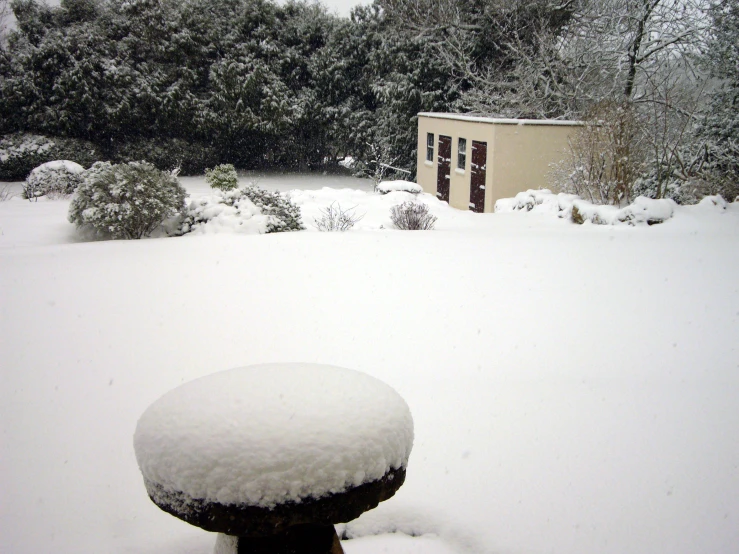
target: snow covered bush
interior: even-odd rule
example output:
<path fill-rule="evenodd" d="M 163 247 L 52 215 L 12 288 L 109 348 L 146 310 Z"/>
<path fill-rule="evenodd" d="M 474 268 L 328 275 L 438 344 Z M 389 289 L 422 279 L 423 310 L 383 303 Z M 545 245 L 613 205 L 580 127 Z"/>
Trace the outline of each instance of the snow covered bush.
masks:
<path fill-rule="evenodd" d="M 396 228 L 403 230 L 433 230 L 437 218 L 429 213 L 429 208 L 426 204 L 410 201 L 391 207 L 391 219 Z"/>
<path fill-rule="evenodd" d="M 335 208 L 333 203 L 326 208 L 321 210 L 322 217 L 319 219 L 314 219 L 315 227 L 320 231 L 332 232 L 335 231 L 346 231 L 350 229 L 365 216 L 364 214 L 359 216 L 352 212 L 356 207 L 344 210 L 338 203 Z"/>
<path fill-rule="evenodd" d="M 612 225 L 625 224 L 633 226 L 646 224 L 651 225 L 662 223 L 673 216 L 677 204 L 671 199 L 652 199 L 638 196 L 632 204 L 623 208 L 607 205 L 595 205 L 587 201 L 580 199 L 574 201 L 571 210 L 571 219 L 574 223 L 581 224 L 588 222 L 599 225 Z"/>
<path fill-rule="evenodd" d="M 46 162 L 57 160 L 71 160 L 86 168 L 91 166 L 94 162 L 103 159 L 99 150 L 94 144 L 82 140 L 67 138 L 55 138 L 25 133 L 17 133 L 1 137 L 0 142 L 0 180 L 24 180 L 33 169 Z"/>
<path fill-rule="evenodd" d="M 414 194 L 418 194 L 424 191 L 422 187 L 416 183 L 403 180 L 395 180 L 393 181 L 385 181 L 381 182 L 376 186 L 375 190 L 381 194 L 386 194 L 395 191 L 402 191 Z"/>
<path fill-rule="evenodd" d="M 212 167 L 218 163 L 218 155 L 213 147 L 199 142 L 192 142 L 173 138 L 171 139 L 144 139 L 116 144 L 113 149 L 112 154 L 113 160 L 118 163 L 123 163 L 133 161 L 145 160 L 161 170 L 172 170 L 179 167 L 181 175 L 193 175 L 202 174 L 207 167 Z"/>
<path fill-rule="evenodd" d="M 85 170 L 80 164 L 67 160 L 58 160 L 45 163 L 33 169 L 23 185 L 22 197 L 28 199 L 37 199 L 41 196 L 58 197 L 65 197 L 71 195 L 82 181 L 82 175 Z"/>
<path fill-rule="evenodd" d="M 177 230 L 172 234 L 181 235 L 189 233 L 204 234 L 208 233 L 233 232 L 248 234 L 265 234 L 271 217 L 263 215 L 261 210 L 239 189 L 224 191 L 215 189 L 212 194 L 205 196 L 191 197 L 187 202 L 186 208 Z"/>
<path fill-rule="evenodd" d="M 522 211 L 545 212 L 557 213 L 561 217 L 564 212 L 568 218 L 574 200 L 579 198 L 577 195 L 564 193 L 555 194 L 546 189 L 538 190 L 529 189 L 529 190 L 519 193 L 513 198 L 506 198 L 497 200 L 494 206 L 494 212 L 498 213 Z"/>
<path fill-rule="evenodd" d="M 114 165 L 108 162 L 98 162 L 89 170 L 85 172 L 70 206 L 69 221 L 76 224 L 77 228 L 90 228 L 100 235 L 117 239 L 138 239 L 147 236 L 166 219 L 175 215 L 184 209 L 186 192 L 179 182 L 175 173 L 164 172 L 145 162 L 136 162 Z"/>
<path fill-rule="evenodd" d="M 251 184 L 243 188 L 224 191 L 216 190 L 212 195 L 193 199 L 187 204 L 183 219 L 176 234 L 180 235 L 197 231 L 204 232 L 208 230 L 225 228 L 247 233 L 266 233 L 303 230 L 299 208 L 288 199 L 275 192 L 268 192 Z"/>
<path fill-rule="evenodd" d="M 210 169 L 205 169 L 205 180 L 211 188 L 217 189 L 225 191 L 234 189 L 238 187 L 238 177 L 235 167 L 231 164 L 222 164 Z"/>
<path fill-rule="evenodd" d="M 255 205 L 261 209 L 263 214 L 272 216 L 268 227 L 267 233 L 303 230 L 305 228 L 302 222 L 300 208 L 293 203 L 288 197 L 276 192 L 267 191 L 253 184 L 251 184 L 241 189 L 244 195 L 246 195 Z"/>

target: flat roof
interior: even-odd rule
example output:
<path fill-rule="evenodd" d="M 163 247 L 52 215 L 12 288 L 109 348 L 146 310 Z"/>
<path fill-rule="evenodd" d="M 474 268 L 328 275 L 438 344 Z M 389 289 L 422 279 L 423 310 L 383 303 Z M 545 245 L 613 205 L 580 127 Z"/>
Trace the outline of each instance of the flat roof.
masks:
<path fill-rule="evenodd" d="M 420 112 L 417 116 L 422 117 L 456 120 L 483 123 L 501 124 L 508 125 L 550 125 L 573 126 L 580 126 L 584 124 L 580 121 L 547 119 L 545 120 L 523 119 L 515 119 L 495 118 L 480 116 L 450 113 Z"/>

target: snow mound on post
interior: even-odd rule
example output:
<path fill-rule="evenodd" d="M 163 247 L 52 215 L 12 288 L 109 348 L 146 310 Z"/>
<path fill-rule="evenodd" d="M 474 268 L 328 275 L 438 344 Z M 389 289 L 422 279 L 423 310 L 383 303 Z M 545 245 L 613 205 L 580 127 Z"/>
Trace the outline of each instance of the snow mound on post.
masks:
<path fill-rule="evenodd" d="M 159 485 L 169 492 L 181 492 L 193 499 L 229 504 L 245 504 L 270 508 L 282 503 L 338 493 L 381 478 L 390 470 L 406 466 L 413 443 L 413 421 L 407 404 L 390 386 L 364 373 L 326 365 L 290 363 L 257 365 L 220 372 L 182 385 L 155 401 L 139 419 L 134 438 L 136 457 L 144 478 Z"/>
<path fill-rule="evenodd" d="M 410 192 L 408 193 L 417 194 L 423 192 L 422 187 L 416 183 L 403 180 L 396 180 L 392 181 L 380 182 L 375 189 L 382 194 L 386 194 L 390 192 L 399 191 Z"/>

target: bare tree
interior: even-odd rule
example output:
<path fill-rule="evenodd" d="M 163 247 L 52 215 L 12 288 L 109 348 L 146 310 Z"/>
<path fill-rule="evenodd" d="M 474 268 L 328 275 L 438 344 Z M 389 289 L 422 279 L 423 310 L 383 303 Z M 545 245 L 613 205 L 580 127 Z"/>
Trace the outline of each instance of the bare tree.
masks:
<path fill-rule="evenodd" d="M 480 2 L 465 2 L 458 0 L 380 0 L 380 4 L 410 32 L 435 44 L 440 58 L 464 91 L 458 106 L 462 111 L 482 112 L 514 117 L 575 117 L 590 105 L 605 99 L 637 100 L 644 97 L 646 79 L 676 58 L 697 51 L 705 30 L 708 0 L 488 0 Z"/>
<path fill-rule="evenodd" d="M 378 142 L 366 142 L 368 156 L 366 161 L 359 161 L 359 171 L 358 176 L 367 177 L 373 181 L 373 190 L 376 191 L 379 184 L 388 175 L 398 171 L 404 172 L 405 170 L 393 166 L 399 158 L 391 154 L 390 148 L 387 144 Z"/>
<path fill-rule="evenodd" d="M 665 65 L 660 72 L 648 75 L 642 94 L 636 105 L 640 109 L 644 123 L 643 128 L 644 141 L 647 145 L 650 168 L 642 179 L 642 184 L 639 188 L 639 193 L 655 198 L 674 196 L 685 184 L 698 182 L 703 180 L 702 172 L 705 160 L 704 147 L 691 133 L 696 122 L 698 112 L 702 104 L 706 81 L 694 79 L 680 64 L 680 60 L 674 60 L 677 66 Z"/>
<path fill-rule="evenodd" d="M 570 142 L 569 157 L 555 167 L 553 176 L 555 186 L 565 192 L 573 193 L 595 204 L 626 205 L 632 200 L 634 187 L 639 175 L 645 156 L 645 147 L 641 124 L 630 103 L 626 102 L 603 101 L 592 108 L 586 115 L 583 127 L 578 131 Z"/>

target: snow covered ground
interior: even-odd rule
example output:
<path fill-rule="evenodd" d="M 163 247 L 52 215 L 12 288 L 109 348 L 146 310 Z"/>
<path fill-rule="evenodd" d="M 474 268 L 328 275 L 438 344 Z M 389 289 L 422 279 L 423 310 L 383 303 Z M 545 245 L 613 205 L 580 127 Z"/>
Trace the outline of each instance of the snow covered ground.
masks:
<path fill-rule="evenodd" d="M 409 403 L 416 428 L 407 481 L 395 497 L 340 529 L 347 554 L 394 553 L 454 554 L 737 553 L 739 545 L 739 205 L 678 207 L 672 220 L 650 227 L 575 225 L 546 213 L 473 214 L 453 210 L 427 196 L 438 223 L 434 232 L 389 231 L 388 201 L 407 193 L 373 194 L 366 192 L 305 190 L 295 194 L 307 215 L 336 200 L 367 214 L 355 230 L 343 234 L 310 232 L 257 235 L 218 234 L 132 241 L 82 242 L 66 219 L 68 201 L 0 202 L 0 468 L 0 553 L 51 553 L 208 554 L 216 537 L 166 515 L 147 498 L 132 446 L 138 418 L 155 399 L 183 382 L 224 369 L 263 362 L 294 361 L 331 364 L 364 371 L 391 385 Z M 331 183 L 332 177 L 297 183 L 275 177 L 270 187 L 314 189 Z M 182 179 L 195 194 L 207 192 L 201 179 Z"/>

